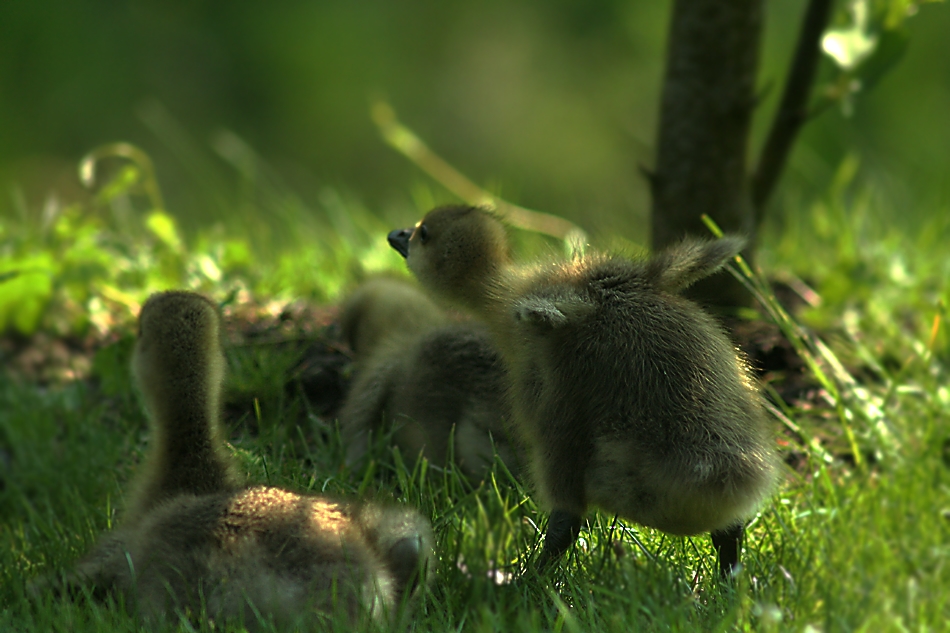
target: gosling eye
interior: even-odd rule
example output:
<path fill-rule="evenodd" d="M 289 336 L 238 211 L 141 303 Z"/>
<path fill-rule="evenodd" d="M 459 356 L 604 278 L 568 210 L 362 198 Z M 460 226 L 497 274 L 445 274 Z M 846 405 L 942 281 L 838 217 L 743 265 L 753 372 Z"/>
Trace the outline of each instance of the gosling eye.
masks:
<path fill-rule="evenodd" d="M 419 225 L 418 232 L 419 236 L 422 244 L 426 244 L 429 238 L 429 234 L 426 224 Z"/>

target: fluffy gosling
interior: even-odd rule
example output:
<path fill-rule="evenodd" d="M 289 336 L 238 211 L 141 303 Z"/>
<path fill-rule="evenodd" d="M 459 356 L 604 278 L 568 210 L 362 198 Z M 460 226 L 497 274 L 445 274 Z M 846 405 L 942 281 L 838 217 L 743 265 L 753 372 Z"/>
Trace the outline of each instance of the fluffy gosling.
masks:
<path fill-rule="evenodd" d="M 221 436 L 220 410 L 225 363 L 221 345 L 221 319 L 215 304 L 198 294 L 172 291 L 151 296 L 142 309 L 133 363 L 134 375 L 151 420 L 151 438 L 147 463 L 134 486 L 128 512 L 117 529 L 103 537 L 66 580 L 67 591 L 89 586 L 94 596 L 121 595 L 149 622 L 183 614 L 204 614 L 218 622 L 242 622 L 253 629 L 263 620 L 281 625 L 319 628 L 322 618 L 341 612 L 354 621 L 365 611 L 377 619 L 392 611 L 424 577 L 433 552 L 429 522 L 414 510 L 367 503 L 353 503 L 266 486 L 245 486 Z"/>
<path fill-rule="evenodd" d="M 424 287 L 436 295 L 471 311 L 487 323 L 507 365 L 514 425 L 528 450 L 532 477 L 543 506 L 551 512 L 539 563 L 543 568 L 563 554 L 577 538 L 582 517 L 590 505 L 677 536 L 711 532 L 722 575 L 730 575 L 738 564 L 744 521 L 754 514 L 774 487 L 776 461 L 769 424 L 749 369 L 715 319 L 678 293 L 693 282 L 716 271 L 744 245 L 742 238 L 730 237 L 715 241 L 687 240 L 642 262 L 601 254 L 529 266 L 513 265 L 504 226 L 491 213 L 475 207 L 451 206 L 433 209 L 415 227 L 391 232 L 389 240 Z"/>
<path fill-rule="evenodd" d="M 349 463 L 357 462 L 366 452 L 370 435 L 391 426 L 395 444 L 410 458 L 421 454 L 434 464 L 444 465 L 451 456 L 469 481 L 481 480 L 493 463 L 495 450 L 508 467 L 514 467 L 514 452 L 507 441 L 507 408 L 504 394 L 506 379 L 501 360 L 484 325 L 472 322 L 453 322 L 414 283 L 391 277 L 376 277 L 364 283 L 344 302 L 341 318 L 344 337 L 356 353 L 358 372 L 339 417 Z"/>

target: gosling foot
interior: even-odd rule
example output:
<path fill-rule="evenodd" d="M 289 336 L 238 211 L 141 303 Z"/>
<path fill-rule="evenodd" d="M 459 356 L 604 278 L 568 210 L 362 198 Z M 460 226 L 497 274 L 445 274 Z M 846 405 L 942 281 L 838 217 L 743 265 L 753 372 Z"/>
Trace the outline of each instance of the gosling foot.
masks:
<path fill-rule="evenodd" d="M 565 511 L 555 510 L 550 515 L 544 540 L 544 545 L 537 564 L 539 572 L 544 572 L 565 553 L 576 540 L 579 534 L 581 521 L 581 516 Z"/>
<path fill-rule="evenodd" d="M 713 545 L 718 557 L 720 576 L 724 579 L 731 578 L 737 574 L 742 567 L 739 561 L 744 531 L 744 524 L 740 523 L 731 527 L 712 532 L 711 537 Z"/>

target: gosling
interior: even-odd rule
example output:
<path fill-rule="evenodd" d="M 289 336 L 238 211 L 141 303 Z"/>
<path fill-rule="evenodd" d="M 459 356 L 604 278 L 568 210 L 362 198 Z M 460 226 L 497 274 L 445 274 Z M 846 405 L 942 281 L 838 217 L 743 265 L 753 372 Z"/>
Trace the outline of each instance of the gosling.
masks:
<path fill-rule="evenodd" d="M 502 362 L 484 325 L 476 322 L 454 322 L 416 285 L 400 278 L 379 276 L 364 282 L 343 304 L 341 322 L 344 338 L 355 352 L 358 373 L 339 416 L 341 433 L 347 448 L 347 462 L 356 464 L 366 453 L 371 435 L 393 428 L 393 441 L 403 453 L 412 457 L 422 455 L 434 464 L 443 465 L 453 457 L 461 473 L 473 483 L 482 480 L 490 469 L 496 452 L 506 467 L 514 468 L 515 454 L 507 439 L 507 408 L 504 393 L 507 381 Z"/>
<path fill-rule="evenodd" d="M 237 621 L 253 628 L 268 620 L 283 626 L 318 627 L 322 617 L 339 613 L 354 621 L 366 612 L 377 619 L 392 611 L 422 579 L 433 554 L 430 524 L 413 510 L 370 504 L 352 503 L 265 486 L 245 486 L 222 436 L 220 418 L 225 361 L 221 344 L 221 319 L 215 304 L 198 294 L 174 291 L 153 295 L 142 308 L 132 370 L 151 420 L 151 438 L 146 465 L 136 483 L 129 508 L 119 528 L 105 536 L 67 579 L 66 590 L 87 586 L 96 598 L 119 594 L 135 605 L 145 621 L 162 620 L 177 613 L 205 614 L 214 621 Z"/>
<path fill-rule="evenodd" d="M 714 318 L 677 293 L 695 281 L 714 272 L 743 247 L 743 238 L 729 237 L 715 241 L 687 240 L 642 262 L 601 254 L 527 267 L 513 266 L 504 225 L 484 209 L 453 205 L 431 211 L 413 228 L 392 231 L 388 242 L 405 257 L 410 271 L 435 295 L 475 313 L 487 323 L 507 364 L 514 426 L 528 450 L 531 475 L 543 507 L 550 511 L 539 566 L 543 569 L 563 554 L 577 538 L 582 517 L 590 505 L 676 536 L 711 532 L 722 576 L 729 576 L 737 570 L 745 520 L 754 514 L 772 489 L 776 478 L 776 457 L 762 402 L 747 366 Z"/>

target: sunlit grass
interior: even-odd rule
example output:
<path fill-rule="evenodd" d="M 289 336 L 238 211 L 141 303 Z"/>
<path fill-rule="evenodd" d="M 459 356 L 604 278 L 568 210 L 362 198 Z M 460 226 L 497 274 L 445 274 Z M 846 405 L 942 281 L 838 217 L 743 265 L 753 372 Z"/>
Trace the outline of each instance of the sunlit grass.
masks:
<path fill-rule="evenodd" d="M 806 280 L 822 300 L 798 315 L 788 316 L 760 278 L 748 271 L 746 277 L 766 307 L 762 318 L 778 320 L 827 398 L 819 411 L 776 401 L 776 432 L 803 460 L 749 526 L 742 572 L 733 586 L 719 582 L 709 537 L 675 538 L 592 512 L 571 555 L 550 576 L 541 579 L 523 567 L 530 552 L 539 547 L 544 518 L 524 485 L 498 463 L 484 483 L 473 487 L 452 468 L 442 469 L 378 445 L 359 469 L 343 467 L 343 450 L 332 420 L 320 418 L 297 391 L 285 388 L 297 359 L 293 350 L 250 346 L 229 349 L 230 395 L 253 402 L 245 417 L 231 421 L 231 445 L 252 480 L 318 494 L 358 495 L 414 505 L 433 520 L 440 557 L 430 585 L 395 630 L 538 631 L 854 631 L 943 630 L 950 618 L 950 389 L 946 306 L 950 300 L 950 259 L 933 232 L 946 237 L 950 222 L 936 219 L 916 232 L 893 236 L 877 225 L 872 202 L 835 191 L 785 222 L 795 228 L 767 237 L 761 262 L 770 270 Z M 119 607 L 25 596 L 28 581 L 67 570 L 112 524 L 121 508 L 121 495 L 145 449 L 146 426 L 127 373 L 132 316 L 147 293 L 164 287 L 191 287 L 226 303 L 247 298 L 331 302 L 367 268 L 398 266 L 382 239 L 388 227 L 365 210 L 327 193 L 324 219 L 302 221 L 304 237 L 263 259 L 254 248 L 253 228 L 224 225 L 188 236 L 169 212 L 144 203 L 135 240 L 114 228 L 108 207 L 59 209 L 44 230 L 25 230 L 5 218 L 2 230 L 14 242 L 2 272 L 42 267 L 51 286 L 0 282 L 0 298 L 18 314 L 28 290 L 43 295 L 37 313 L 6 325 L 27 332 L 40 328 L 72 332 L 93 326 L 126 333 L 95 357 L 92 381 L 40 387 L 4 378 L 0 384 L 0 631 L 137 631 L 136 621 Z M 306 210 L 284 207 L 284 221 Z M 181 625 L 210 631 L 201 619 Z M 353 631 L 343 622 L 331 622 L 331 629 Z"/>

